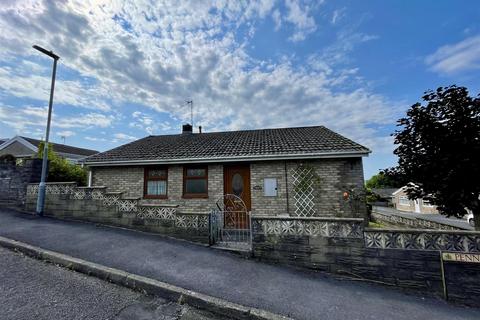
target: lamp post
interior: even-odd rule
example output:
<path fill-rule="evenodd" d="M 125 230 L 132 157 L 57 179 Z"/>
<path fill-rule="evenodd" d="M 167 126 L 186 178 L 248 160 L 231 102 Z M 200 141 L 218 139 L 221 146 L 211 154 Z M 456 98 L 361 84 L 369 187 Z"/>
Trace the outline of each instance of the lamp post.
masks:
<path fill-rule="evenodd" d="M 52 108 L 54 91 L 56 71 L 57 62 L 60 57 L 52 52 L 53 51 L 48 51 L 40 46 L 34 45 L 33 48 L 54 59 L 53 66 L 53 70 L 52 75 L 50 97 L 49 101 L 48 116 L 43 154 L 42 165 L 41 180 L 39 186 L 37 203 L 36 210 L 36 215 L 42 216 L 44 209 L 46 186 L 46 179 L 48 160 L 48 147 L 50 128 Z"/>

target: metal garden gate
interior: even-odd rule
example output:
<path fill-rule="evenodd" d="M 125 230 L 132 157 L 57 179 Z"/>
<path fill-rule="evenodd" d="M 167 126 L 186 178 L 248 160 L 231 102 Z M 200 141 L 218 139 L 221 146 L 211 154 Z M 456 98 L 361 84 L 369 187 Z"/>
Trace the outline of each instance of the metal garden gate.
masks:
<path fill-rule="evenodd" d="M 210 245 L 227 248 L 241 250 L 251 250 L 252 237 L 251 226 L 251 214 L 247 209 L 242 199 L 236 195 L 230 194 L 226 194 L 216 202 L 216 208 L 212 209 L 209 219 L 210 231 Z"/>

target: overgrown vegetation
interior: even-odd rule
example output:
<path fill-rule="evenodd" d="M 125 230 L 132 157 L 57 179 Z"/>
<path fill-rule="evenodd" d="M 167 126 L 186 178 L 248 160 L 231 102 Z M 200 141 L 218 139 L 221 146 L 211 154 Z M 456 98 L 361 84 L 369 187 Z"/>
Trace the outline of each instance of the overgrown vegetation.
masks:
<path fill-rule="evenodd" d="M 403 186 L 402 181 L 400 181 L 391 176 L 389 176 L 382 172 L 379 173 L 373 176 L 368 180 L 366 182 L 366 187 L 372 189 L 393 188 L 399 188 Z"/>
<path fill-rule="evenodd" d="M 406 116 L 398 121 L 398 126 L 402 128 L 394 133 L 396 148 L 394 152 L 399 158 L 399 166 L 385 170 L 385 175 L 393 177 L 396 181 L 411 182 L 406 191 L 411 199 L 422 198 L 437 206 L 440 213 L 459 217 L 465 216 L 467 209 L 473 211 L 476 228 L 480 230 L 480 100 L 480 96 L 470 96 L 468 90 L 463 87 L 451 86 L 445 88 L 441 87 L 434 91 L 427 91 L 422 98 L 425 104 L 417 103 L 411 106 Z"/>
<path fill-rule="evenodd" d="M 87 182 L 87 171 L 83 168 L 77 165 L 70 163 L 66 159 L 62 158 L 56 154 L 51 144 L 49 144 L 48 153 L 49 166 L 48 169 L 48 182 L 77 182 L 80 186 L 85 186 Z M 38 148 L 37 158 L 43 159 L 44 142 L 41 142 Z"/>
<path fill-rule="evenodd" d="M 365 184 L 366 194 L 366 199 L 367 203 L 374 203 L 381 200 L 381 199 L 377 194 L 372 191 L 372 189 L 399 188 L 403 186 L 403 181 L 396 179 L 392 176 L 386 175 L 383 171 L 371 177 Z"/>

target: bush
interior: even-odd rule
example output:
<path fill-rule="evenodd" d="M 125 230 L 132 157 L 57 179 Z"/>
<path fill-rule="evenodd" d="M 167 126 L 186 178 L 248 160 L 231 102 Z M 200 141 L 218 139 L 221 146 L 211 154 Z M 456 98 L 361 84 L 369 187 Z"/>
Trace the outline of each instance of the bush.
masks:
<path fill-rule="evenodd" d="M 70 163 L 66 159 L 62 158 L 56 154 L 51 145 L 49 145 L 48 152 L 49 167 L 48 168 L 48 182 L 77 182 L 79 185 L 84 186 L 87 184 L 87 171 L 83 168 L 78 165 Z M 38 152 L 37 157 L 43 159 L 43 154 L 44 142 L 41 142 L 38 148 Z"/>

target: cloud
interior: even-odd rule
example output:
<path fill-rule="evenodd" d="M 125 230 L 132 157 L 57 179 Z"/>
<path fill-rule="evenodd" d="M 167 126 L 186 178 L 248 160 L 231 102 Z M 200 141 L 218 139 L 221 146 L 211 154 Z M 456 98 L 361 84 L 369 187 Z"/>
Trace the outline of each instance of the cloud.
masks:
<path fill-rule="evenodd" d="M 98 141 L 103 142 L 107 142 L 109 141 L 105 138 L 97 137 L 85 136 L 85 139 L 89 141 L 100 142 Z"/>
<path fill-rule="evenodd" d="M 293 42 L 304 41 L 307 35 L 317 30 L 317 26 L 315 20 L 310 14 L 311 9 L 309 5 L 301 5 L 299 1 L 289 0 L 285 0 L 285 5 L 288 12 L 285 18 L 285 21 L 289 22 L 295 26 L 295 31 L 293 35 L 288 38 Z"/>
<path fill-rule="evenodd" d="M 35 127 L 44 129 L 46 127 L 48 111 L 48 107 L 42 107 L 28 106 L 21 109 L 17 107 L 2 105 L 0 103 L 0 122 L 12 128 L 17 133 L 22 133 L 25 129 Z M 96 113 L 82 113 L 71 116 L 59 116 L 54 112 L 52 115 L 52 130 L 58 129 L 68 129 L 77 128 L 81 129 L 98 128 L 106 128 L 111 126 L 115 120 L 115 116 Z M 62 132 L 70 133 L 73 131 L 67 130 Z"/>
<path fill-rule="evenodd" d="M 116 133 L 112 136 L 115 138 L 111 141 L 115 142 L 122 141 L 130 141 L 137 140 L 138 138 L 133 136 L 122 133 Z"/>
<path fill-rule="evenodd" d="M 346 9 L 347 8 L 340 8 L 342 9 L 338 9 L 334 10 L 332 15 L 331 22 L 333 24 L 335 24 L 344 17 Z"/>
<path fill-rule="evenodd" d="M 469 37 L 457 43 L 443 46 L 436 50 L 437 51 L 430 55 L 425 60 L 426 64 L 430 66 L 431 70 L 439 73 L 450 74 L 471 70 L 476 70 L 480 69 L 480 35 L 477 36 Z"/>
<path fill-rule="evenodd" d="M 63 131 L 60 131 L 55 134 L 61 137 L 70 137 L 75 135 L 76 133 L 72 131 L 67 130 Z"/>
<path fill-rule="evenodd" d="M 275 26 L 275 31 L 278 31 L 281 27 L 282 23 L 282 19 L 280 11 L 277 9 L 275 9 L 272 13 L 272 18 L 274 22 Z"/>
<path fill-rule="evenodd" d="M 148 1 L 112 1 L 100 5 L 93 1 L 45 1 L 37 3 L 16 2 L 7 7 L 0 8 L 0 41 L 3 45 L 0 59 L 7 62 L 11 53 L 33 62 L 41 58 L 31 50 L 31 44 L 41 39 L 39 45 L 53 49 L 62 57 L 60 61 L 67 71 L 74 71 L 78 76 L 71 79 L 62 78 L 60 73 L 55 101 L 81 108 L 91 108 L 66 115 L 55 109 L 54 122 L 56 127 L 65 130 L 113 127 L 118 119 L 126 119 L 123 125 L 151 134 L 158 134 L 173 128 L 169 121 L 157 121 L 157 114 L 164 114 L 178 122 L 189 122 L 189 110 L 182 105 L 187 98 L 195 101 L 195 124 L 203 126 L 205 131 L 323 124 L 361 142 L 372 143 L 380 134 L 373 128 L 390 122 L 392 101 L 370 91 L 363 83 L 355 82 L 359 69 L 338 67 L 338 62 L 346 59 L 356 44 L 372 40 L 374 36 L 351 32 L 339 33 L 337 42 L 321 56 L 311 58 L 308 64 L 293 63 L 292 58 L 287 57 L 277 60 L 262 60 L 251 56 L 246 48 L 250 37 L 243 37 L 257 20 L 278 17 L 278 27 L 293 26 L 291 41 L 301 41 L 318 29 L 313 13 L 316 7 L 310 3 L 286 0 L 284 8 L 279 7 L 272 1 L 233 2 L 165 1 L 160 5 L 153 5 Z M 5 94 L 47 101 L 49 87 L 48 75 L 28 75 L 23 77 L 11 68 L 0 67 L 0 86 Z M 7 112 L 17 118 L 0 116 L 0 120 L 16 130 L 45 126 L 44 109 L 24 109 Z M 37 116 L 30 116 L 25 112 L 39 112 Z M 87 138 L 102 138 L 88 133 Z"/>
<path fill-rule="evenodd" d="M 139 129 L 146 132 L 150 135 L 157 134 L 161 132 L 169 131 L 173 130 L 171 124 L 167 121 L 155 121 L 153 115 L 146 114 L 139 111 L 132 112 L 133 121 L 129 122 L 129 127 Z"/>
<path fill-rule="evenodd" d="M 31 74 L 44 70 L 41 65 L 28 61 L 24 61 L 20 69 L 7 67 L 0 67 L 0 92 L 4 92 L 19 98 L 29 98 L 41 101 L 48 101 L 50 92 L 51 80 L 51 75 L 45 76 Z M 56 81 L 54 97 L 54 104 L 65 104 L 81 108 L 102 110 L 107 112 L 112 107 L 101 97 L 108 94 L 101 88 L 94 88 L 86 84 L 83 84 L 79 81 L 73 81 L 58 79 Z M 28 67 L 30 73 L 26 74 Z"/>

